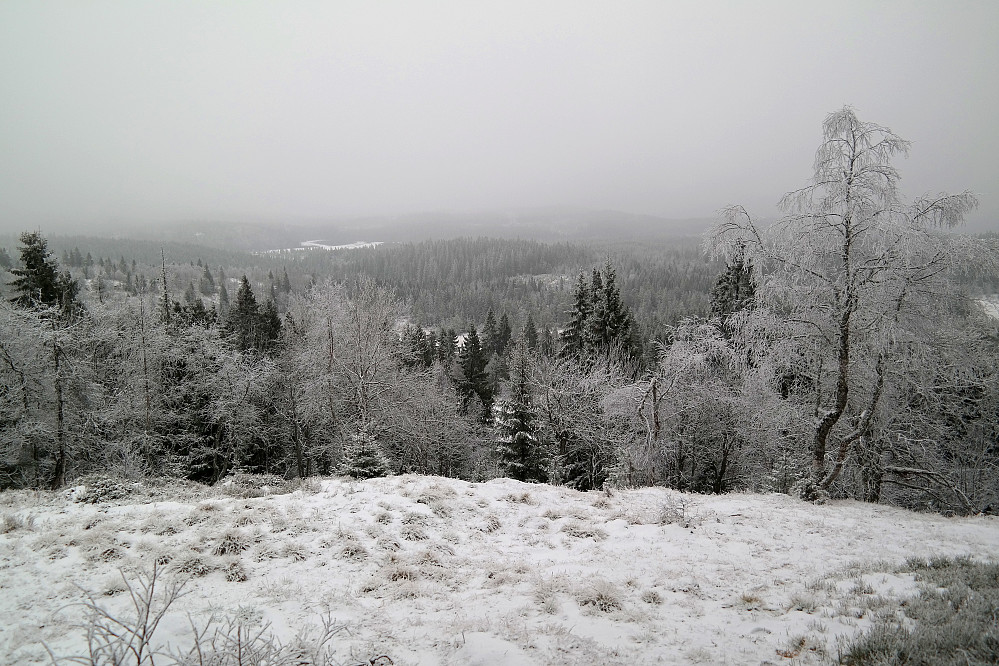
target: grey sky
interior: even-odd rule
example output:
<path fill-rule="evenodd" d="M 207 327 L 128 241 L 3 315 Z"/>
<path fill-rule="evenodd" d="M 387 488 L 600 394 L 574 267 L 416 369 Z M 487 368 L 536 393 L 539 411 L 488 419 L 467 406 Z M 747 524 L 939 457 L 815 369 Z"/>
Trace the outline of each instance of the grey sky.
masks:
<path fill-rule="evenodd" d="M 701 2 L 371 2 L 52 2 L 4 0 L 0 5 L 0 228 L 11 230 L 63 221 L 275 218 L 356 215 L 572 204 L 673 217 L 707 217 L 731 202 L 768 216 L 782 192 L 805 183 L 825 113 L 851 103 L 862 119 L 887 125 L 915 144 L 910 158 L 900 165 L 906 194 L 972 188 L 983 202 L 976 220 L 996 219 L 999 175 L 999 2 Z"/>

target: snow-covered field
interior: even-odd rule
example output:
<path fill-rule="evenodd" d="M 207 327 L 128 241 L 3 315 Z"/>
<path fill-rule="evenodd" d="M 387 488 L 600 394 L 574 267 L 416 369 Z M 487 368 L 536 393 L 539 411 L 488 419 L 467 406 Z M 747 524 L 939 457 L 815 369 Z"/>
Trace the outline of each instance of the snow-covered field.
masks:
<path fill-rule="evenodd" d="M 117 505 L 77 503 L 59 494 L 0 493 L 4 532 L 0 537 L 0 658 L 16 664 L 48 662 L 41 640 L 59 657 L 84 651 L 82 587 L 115 614 L 129 607 L 118 570 L 130 577 L 158 561 L 170 575 L 191 577 L 186 594 L 172 605 L 153 642 L 179 646 L 190 641 L 191 623 L 202 627 L 212 616 L 265 625 L 284 641 L 327 614 L 345 627 L 333 639 L 339 663 L 355 663 L 385 653 L 397 664 L 717 664 L 820 663 L 836 657 L 836 637 L 852 635 L 868 626 L 873 615 L 918 588 L 911 578 L 888 573 L 910 556 L 963 555 L 989 560 L 999 552 L 999 518 L 950 518 L 846 501 L 815 506 L 781 495 L 692 496 L 660 489 L 581 493 L 563 488 L 502 480 L 474 483 L 431 477 L 402 476 L 359 482 L 329 478 L 288 494 L 252 498 L 220 497 Z"/>

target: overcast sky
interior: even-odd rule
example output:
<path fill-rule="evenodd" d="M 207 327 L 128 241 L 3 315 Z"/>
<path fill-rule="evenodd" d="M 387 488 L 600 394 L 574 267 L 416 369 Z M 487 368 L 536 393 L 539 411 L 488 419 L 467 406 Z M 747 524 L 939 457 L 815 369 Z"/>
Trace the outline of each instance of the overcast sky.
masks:
<path fill-rule="evenodd" d="M 704 1 L 602 2 L 487 2 L 251 2 L 59 2 L 3 0 L 0 4 L 0 229 L 96 220 L 271 219 L 572 205 L 682 218 L 711 216 L 729 203 L 769 216 L 781 194 L 806 182 L 825 114 L 849 103 L 862 119 L 886 125 L 914 143 L 910 158 L 900 164 L 905 194 L 973 189 L 982 201 L 976 220 L 995 219 L 999 210 L 999 1 L 911 2 Z"/>

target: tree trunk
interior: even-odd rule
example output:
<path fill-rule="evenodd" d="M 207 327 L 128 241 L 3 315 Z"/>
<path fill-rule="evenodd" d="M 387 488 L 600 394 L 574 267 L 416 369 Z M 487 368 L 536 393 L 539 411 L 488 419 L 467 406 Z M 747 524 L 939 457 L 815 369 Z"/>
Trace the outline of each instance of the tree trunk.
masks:
<path fill-rule="evenodd" d="M 846 409 L 849 393 L 850 333 L 850 321 L 853 307 L 852 296 L 848 296 L 839 324 L 839 339 L 836 392 L 836 399 L 833 408 L 824 415 L 816 428 L 812 446 L 812 476 L 815 484 L 821 484 L 825 478 L 825 461 L 828 437 L 833 428 L 838 422 Z"/>
<path fill-rule="evenodd" d="M 53 334 L 52 344 L 53 356 L 57 413 L 57 452 L 50 486 L 52 490 L 56 490 L 65 485 L 66 459 L 66 453 L 64 419 L 64 399 L 60 363 L 61 351 L 56 340 L 56 325 L 53 319 L 51 323 Z"/>

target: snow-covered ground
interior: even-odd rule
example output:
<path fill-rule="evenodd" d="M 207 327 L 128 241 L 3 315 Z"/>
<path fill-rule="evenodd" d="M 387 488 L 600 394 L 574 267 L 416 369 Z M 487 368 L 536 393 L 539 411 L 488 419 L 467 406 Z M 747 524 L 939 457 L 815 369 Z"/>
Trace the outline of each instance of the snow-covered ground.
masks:
<path fill-rule="evenodd" d="M 129 605 L 117 571 L 149 570 L 155 560 L 175 575 L 194 576 L 159 628 L 156 642 L 189 643 L 190 622 L 202 626 L 212 615 L 270 624 L 275 635 L 286 638 L 327 613 L 346 628 L 333 641 L 342 664 L 386 653 L 398 664 L 688 664 L 820 663 L 835 656 L 836 639 L 865 629 L 875 613 L 918 588 L 910 577 L 889 573 L 910 556 L 965 555 L 987 560 L 999 552 L 999 518 L 948 518 L 844 500 L 817 507 L 782 495 L 694 496 L 653 488 L 587 493 L 502 479 L 481 483 L 408 475 L 360 482 L 330 478 L 289 494 L 243 499 L 228 497 L 115 505 L 75 503 L 61 494 L 0 493 L 7 532 L 0 536 L 0 658 L 9 663 L 48 663 L 41 640 L 57 655 L 80 654 L 85 644 L 81 628 L 83 587 L 116 614 Z"/>

